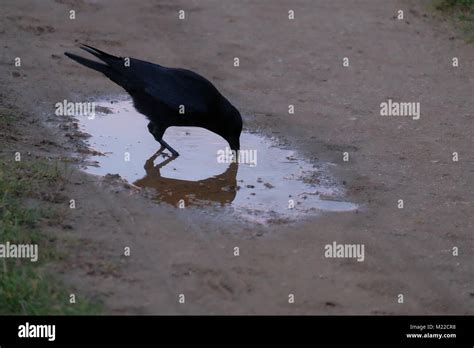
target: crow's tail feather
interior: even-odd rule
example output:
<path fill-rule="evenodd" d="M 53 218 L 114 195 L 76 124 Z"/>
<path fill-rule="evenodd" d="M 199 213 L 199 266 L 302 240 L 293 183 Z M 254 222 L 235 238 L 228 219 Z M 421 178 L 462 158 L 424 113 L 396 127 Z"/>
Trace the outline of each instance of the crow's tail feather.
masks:
<path fill-rule="evenodd" d="M 77 62 L 87 67 L 92 69 L 103 73 L 107 73 L 110 69 L 107 65 L 91 60 L 82 57 L 77 55 L 66 52 L 64 54 L 68 57 Z"/>
<path fill-rule="evenodd" d="M 83 44 L 82 43 L 80 48 L 95 56 L 101 60 L 109 64 L 113 63 L 117 61 L 122 60 L 122 58 L 114 56 L 91 46 Z"/>
<path fill-rule="evenodd" d="M 128 75 L 124 73 L 125 69 L 122 60 L 123 58 L 114 56 L 102 51 L 87 45 L 81 44 L 80 48 L 90 53 L 101 60 L 103 62 L 99 62 L 84 58 L 80 56 L 66 52 L 65 55 L 77 62 L 91 69 L 101 72 L 111 80 L 127 90 L 133 89 L 133 84 L 130 83 Z"/>

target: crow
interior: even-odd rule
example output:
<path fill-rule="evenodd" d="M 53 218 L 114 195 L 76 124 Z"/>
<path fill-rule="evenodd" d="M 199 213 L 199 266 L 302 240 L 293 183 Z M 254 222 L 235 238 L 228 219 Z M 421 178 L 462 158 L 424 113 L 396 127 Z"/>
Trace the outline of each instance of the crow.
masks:
<path fill-rule="evenodd" d="M 167 128 L 173 126 L 192 126 L 205 128 L 219 135 L 227 141 L 231 149 L 238 153 L 240 149 L 240 136 L 243 124 L 241 114 L 217 89 L 211 82 L 202 76 L 192 71 L 180 68 L 171 68 L 145 61 L 128 57 L 117 57 L 85 44 L 81 44 L 80 48 L 97 57 L 103 62 L 94 61 L 65 51 L 66 56 L 87 67 L 100 72 L 127 91 L 132 98 L 135 108 L 149 119 L 148 130 L 160 144 L 171 152 L 173 156 L 179 156 L 178 152 L 163 140 L 163 136 Z"/>

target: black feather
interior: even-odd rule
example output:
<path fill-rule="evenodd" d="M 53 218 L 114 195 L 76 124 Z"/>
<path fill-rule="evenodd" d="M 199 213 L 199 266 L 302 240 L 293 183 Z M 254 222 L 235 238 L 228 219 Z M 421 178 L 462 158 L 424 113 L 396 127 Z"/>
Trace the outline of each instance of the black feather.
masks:
<path fill-rule="evenodd" d="M 115 56 L 88 45 L 83 44 L 80 48 L 92 54 L 106 64 L 96 62 L 68 53 L 64 54 L 83 65 L 101 72 L 113 81 L 124 88 L 131 96 L 138 111 L 148 117 L 152 124 L 149 129 L 158 141 L 162 142 L 161 138 L 167 127 L 174 126 L 196 126 L 205 128 L 221 136 L 228 141 L 232 149 L 237 150 L 240 146 L 239 139 L 242 128 L 242 118 L 238 111 L 214 86 L 210 81 L 198 74 L 189 70 L 176 68 L 170 68 L 137 59 L 131 58 L 126 62 L 124 58 Z M 179 113 L 184 109 L 184 114 Z"/>

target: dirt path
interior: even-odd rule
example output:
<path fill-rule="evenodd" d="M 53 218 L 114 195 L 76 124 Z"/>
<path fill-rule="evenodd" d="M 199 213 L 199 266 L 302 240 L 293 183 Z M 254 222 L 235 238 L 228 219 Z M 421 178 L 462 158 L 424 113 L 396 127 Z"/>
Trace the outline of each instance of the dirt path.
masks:
<path fill-rule="evenodd" d="M 31 116 L 18 121 L 38 130 L 22 140 L 28 146 L 47 138 L 57 144 L 32 147 L 32 151 L 58 159 L 76 149 L 78 141 L 64 135 L 70 131 L 61 127 L 46 128 L 35 121 L 57 120 L 52 113 L 54 104 L 63 100 L 82 101 L 99 96 L 123 94 L 114 84 L 68 60 L 61 53 L 76 50 L 75 41 L 89 43 L 122 56 L 130 55 L 165 65 L 187 67 L 208 76 L 245 114 L 245 126 L 284 138 L 305 155 L 337 163 L 333 174 L 346 183 L 351 199 L 365 206 L 357 213 L 330 214 L 293 224 L 255 226 L 215 211 L 178 210 L 166 205 L 154 205 L 136 191 L 74 171 L 68 194 L 76 200 L 78 206 L 68 217 L 78 247 L 70 249 L 71 260 L 58 268 L 77 293 L 102 297 L 109 313 L 226 314 L 266 313 L 337 314 L 396 314 L 474 313 L 473 256 L 473 97 L 473 48 L 457 38 L 448 24 L 435 19 L 423 3 L 406 1 L 190 1 L 153 2 L 65 0 L 34 2 L 14 0 L 2 2 L 0 70 L 1 98 L 20 107 Z M 379 104 L 390 98 L 396 101 L 421 102 L 421 119 L 380 117 Z M 365 261 L 324 258 L 324 245 L 334 242 L 365 244 Z M 13 57 L 22 57 L 22 68 L 12 67 Z M 186 10 L 186 20 L 177 20 L 178 10 Z M 401 8 L 406 18 L 400 21 L 393 18 Z M 452 68 L 452 57 L 459 57 L 460 67 Z M 295 21 L 288 20 L 288 9 L 295 10 Z M 295 115 L 288 115 L 288 104 L 295 104 Z M 349 57 L 350 67 L 342 67 L 342 57 Z M 178 294 L 185 294 L 186 304 L 178 304 Z M 240 68 L 233 67 L 233 57 L 240 57 Z M 131 247 L 131 257 L 122 256 L 125 247 Z M 342 162 L 342 152 L 349 152 L 350 161 Z M 404 199 L 405 209 L 397 209 L 397 200 Z M 452 152 L 459 152 L 459 162 L 452 162 Z M 76 10 L 76 20 L 69 20 L 70 9 Z M 295 304 L 288 304 L 289 293 L 295 294 Z M 240 257 L 233 256 L 234 246 L 240 247 Z M 451 256 L 454 246 L 459 247 L 459 256 Z M 397 303 L 399 293 L 404 295 L 404 304 Z"/>

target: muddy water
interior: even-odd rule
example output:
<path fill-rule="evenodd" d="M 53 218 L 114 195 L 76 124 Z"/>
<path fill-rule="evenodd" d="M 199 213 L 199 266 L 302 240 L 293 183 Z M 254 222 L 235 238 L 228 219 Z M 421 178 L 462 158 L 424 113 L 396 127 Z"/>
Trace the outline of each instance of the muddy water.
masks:
<path fill-rule="evenodd" d="M 354 211 L 358 206 L 343 200 L 343 190 L 335 185 L 327 173 L 328 163 L 313 164 L 297 155 L 294 151 L 279 147 L 276 141 L 255 133 L 244 132 L 241 136 L 241 153 L 237 164 L 233 156 L 224 152 L 228 145 L 222 138 L 204 129 L 189 127 L 172 127 L 165 132 L 164 139 L 181 154 L 178 158 L 171 158 L 168 151 L 158 152 L 160 146 L 148 131 L 146 118 L 136 112 L 131 102 L 100 103 L 99 112 L 93 117 L 79 116 L 81 130 L 91 135 L 88 142 L 92 149 L 104 155 L 91 155 L 91 164 L 84 169 L 88 172 L 96 175 L 117 174 L 133 185 L 154 189 L 154 200 L 161 202 L 166 202 L 175 206 L 205 206 L 211 204 L 228 207 L 234 212 L 242 216 L 255 221 L 288 220 L 323 211 Z"/>

